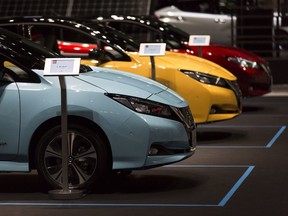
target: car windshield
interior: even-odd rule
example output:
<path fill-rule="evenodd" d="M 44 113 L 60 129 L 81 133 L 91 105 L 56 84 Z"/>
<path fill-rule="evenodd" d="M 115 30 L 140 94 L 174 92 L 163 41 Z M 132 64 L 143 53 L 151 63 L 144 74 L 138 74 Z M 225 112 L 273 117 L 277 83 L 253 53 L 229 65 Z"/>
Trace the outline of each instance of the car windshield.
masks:
<path fill-rule="evenodd" d="M 125 33 L 126 38 L 128 34 L 133 40 L 133 42 L 138 44 L 151 42 L 153 43 L 164 42 L 168 45 L 166 46 L 167 50 L 172 49 L 186 49 L 186 46 L 183 45 L 183 42 L 187 42 L 189 39 L 189 35 L 185 32 L 173 27 L 172 25 L 159 21 L 157 18 L 148 16 L 141 16 L 137 17 L 135 16 L 130 21 L 130 17 L 122 20 L 124 21 L 118 20 L 112 20 L 108 18 L 107 20 L 101 20 L 97 22 L 105 23 L 105 25 L 111 27 L 119 32 L 119 31 Z M 93 21 L 97 21 L 94 18 Z"/>
<path fill-rule="evenodd" d="M 159 21 L 159 25 L 158 29 L 160 26 L 163 30 L 164 29 L 166 39 L 174 39 L 178 41 L 185 42 L 189 41 L 189 34 L 185 32 L 178 28 L 176 28 L 172 25 L 171 24 Z"/>

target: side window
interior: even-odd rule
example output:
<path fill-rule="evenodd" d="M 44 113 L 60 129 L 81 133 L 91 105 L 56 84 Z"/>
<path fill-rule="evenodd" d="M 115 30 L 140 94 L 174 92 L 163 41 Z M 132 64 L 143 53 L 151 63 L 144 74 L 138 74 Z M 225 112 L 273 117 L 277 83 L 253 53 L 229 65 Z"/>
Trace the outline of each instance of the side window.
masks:
<path fill-rule="evenodd" d="M 1 26 L 1 27 L 6 29 L 12 32 L 15 32 L 16 33 L 24 36 L 22 25 L 17 25 L 13 24 L 15 25 L 5 25 Z"/>
<path fill-rule="evenodd" d="M 71 29 L 65 28 L 60 28 L 57 37 L 57 39 L 65 41 L 73 42 L 77 42 L 91 44 L 95 44 L 96 46 L 97 42 L 96 39 L 92 37 L 89 37 L 89 36 Z"/>
<path fill-rule="evenodd" d="M 58 32 L 57 37 L 57 42 L 59 50 L 62 55 L 69 56 L 75 56 L 88 57 L 89 53 L 90 50 L 98 48 L 96 39 L 88 36 L 83 33 L 76 32 L 75 30 L 68 29 L 64 28 L 60 28 Z"/>
<path fill-rule="evenodd" d="M 79 31 L 63 27 L 45 26 L 34 26 L 33 36 L 35 36 L 33 40 L 36 42 L 41 44 L 52 50 L 57 52 L 65 56 L 74 57 L 80 57 L 83 59 L 91 59 L 88 52 L 94 49 L 99 49 L 98 44 L 97 46 L 98 39 L 87 35 L 83 32 L 79 32 Z M 106 61 L 116 60 L 123 61 L 127 61 L 127 57 L 122 53 L 115 49 L 111 46 L 102 42 L 102 50 L 104 50 L 104 55 L 101 55 L 101 60 Z M 93 60 L 98 60 L 97 58 Z M 44 36 L 44 39 L 41 37 Z"/>
<path fill-rule="evenodd" d="M 214 13 L 215 9 L 215 1 L 207 0 L 178 0 L 175 6 L 179 8 L 181 10 L 191 12 L 209 13 Z"/>
<path fill-rule="evenodd" d="M 33 26 L 30 26 L 30 39 L 35 42 L 45 47 L 50 50 L 52 50 L 55 52 L 60 53 L 57 43 L 57 29 L 56 29 L 51 26 L 46 26 L 37 25 Z"/>
<path fill-rule="evenodd" d="M 1 66 L 2 81 L 11 82 L 35 82 L 35 79 L 30 75 L 22 69 L 11 62 L 7 60 L 6 61 L 2 61 Z"/>
<path fill-rule="evenodd" d="M 175 5 L 177 7 L 181 10 L 191 12 L 207 13 L 214 14 L 230 14 L 232 9 L 234 8 L 237 3 L 237 0 L 176 0 Z"/>

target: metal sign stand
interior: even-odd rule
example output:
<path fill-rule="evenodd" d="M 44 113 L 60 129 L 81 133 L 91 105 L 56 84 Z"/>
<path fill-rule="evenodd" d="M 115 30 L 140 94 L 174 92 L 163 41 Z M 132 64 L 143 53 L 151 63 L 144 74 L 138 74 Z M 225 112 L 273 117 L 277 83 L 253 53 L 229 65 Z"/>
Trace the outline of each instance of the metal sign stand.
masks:
<path fill-rule="evenodd" d="M 197 46 L 198 50 L 198 56 L 201 57 L 202 57 L 202 46 L 206 46 L 210 45 L 210 35 L 191 35 L 189 36 L 189 40 L 188 44 L 191 46 Z"/>
<path fill-rule="evenodd" d="M 198 56 L 201 57 L 202 57 L 202 46 L 198 46 Z"/>
<path fill-rule="evenodd" d="M 69 154 L 68 149 L 70 149 L 68 146 L 68 139 L 67 108 L 67 94 L 66 89 L 65 76 L 59 76 L 59 80 L 61 89 L 61 122 L 62 144 L 62 169 L 63 185 L 62 189 L 55 190 L 49 191 L 49 194 L 50 198 L 54 199 L 69 200 L 74 199 L 78 199 L 83 197 L 83 192 L 80 190 L 73 190 L 69 189 L 68 170 L 68 158 Z"/>
<path fill-rule="evenodd" d="M 150 56 L 151 68 L 151 72 L 152 80 L 156 80 L 156 76 L 155 65 L 155 61 L 154 56 Z"/>
<path fill-rule="evenodd" d="M 154 56 L 164 56 L 165 54 L 166 47 L 166 43 L 141 43 L 140 45 L 139 52 L 139 56 L 148 56 L 150 57 L 151 69 L 151 78 L 152 80 L 156 80 L 155 62 Z"/>
<path fill-rule="evenodd" d="M 67 94 L 66 89 L 65 76 L 72 75 L 70 76 L 75 76 L 79 75 L 79 71 L 81 62 L 81 58 L 46 58 L 45 63 L 43 75 L 52 76 L 58 76 L 60 85 L 61 93 L 61 132 L 62 140 L 61 138 L 62 146 L 62 189 L 58 189 L 49 191 L 50 198 L 55 199 L 61 199 L 65 200 L 76 199 L 83 197 L 83 192 L 79 190 L 73 190 L 69 189 L 69 167 L 68 161 L 70 150 L 68 137 L 67 102 Z"/>

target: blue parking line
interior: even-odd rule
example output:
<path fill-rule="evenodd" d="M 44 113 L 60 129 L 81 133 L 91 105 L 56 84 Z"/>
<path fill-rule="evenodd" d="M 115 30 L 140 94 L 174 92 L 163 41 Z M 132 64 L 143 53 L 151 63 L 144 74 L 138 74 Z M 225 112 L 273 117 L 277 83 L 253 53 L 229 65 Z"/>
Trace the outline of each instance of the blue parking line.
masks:
<path fill-rule="evenodd" d="M 240 186 L 252 171 L 254 168 L 254 166 L 250 166 L 242 176 L 236 183 L 223 199 L 221 201 L 218 205 L 219 206 L 225 206 L 225 205 L 228 201 L 233 195 Z"/>
<path fill-rule="evenodd" d="M 226 149 L 230 149 L 247 148 L 253 149 L 256 148 L 271 148 L 272 146 L 278 138 L 286 128 L 286 126 L 281 126 L 281 127 L 271 140 L 270 140 L 266 146 L 213 146 L 211 145 L 207 146 L 203 145 L 201 146 L 197 146 L 197 148 L 213 148 Z M 224 128 L 241 127 L 241 128 L 244 127 L 244 128 L 251 127 L 249 128 L 258 127 L 266 128 L 273 127 L 278 127 L 280 126 L 270 125 L 263 125 L 259 126 L 253 125 L 225 125 L 223 126 L 205 126 L 202 128 Z"/>
<path fill-rule="evenodd" d="M 275 142 L 276 140 L 282 133 L 286 128 L 286 126 L 282 126 L 276 134 L 272 139 L 266 146 L 268 148 L 272 147 L 272 146 Z"/>
<path fill-rule="evenodd" d="M 234 128 L 232 127 L 239 128 L 254 128 L 256 127 L 261 128 L 265 128 L 278 127 L 281 125 L 198 125 L 197 128 Z"/>
<path fill-rule="evenodd" d="M 229 191 L 219 203 L 220 204 L 200 204 L 194 203 L 188 204 L 164 203 L 142 203 L 144 204 L 138 203 L 82 203 L 64 203 L 59 201 L 57 202 L 38 202 L 40 203 L 34 202 L 0 202 L 0 206 L 47 206 L 45 207 L 51 206 L 60 207 L 64 206 L 69 207 L 224 207 L 231 198 L 242 184 L 246 178 L 247 178 L 254 168 L 254 166 L 234 165 L 168 165 L 161 168 L 171 167 L 178 168 L 206 168 L 248 168 L 245 172 Z"/>

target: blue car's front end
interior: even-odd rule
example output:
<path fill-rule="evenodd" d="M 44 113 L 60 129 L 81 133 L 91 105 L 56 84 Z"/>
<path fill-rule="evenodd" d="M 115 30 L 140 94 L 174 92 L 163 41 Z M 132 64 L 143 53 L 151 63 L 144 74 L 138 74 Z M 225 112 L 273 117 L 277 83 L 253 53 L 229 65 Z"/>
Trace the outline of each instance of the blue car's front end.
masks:
<path fill-rule="evenodd" d="M 152 80 L 125 72 L 81 65 L 79 76 L 66 76 L 65 80 L 67 96 L 67 130 L 68 144 L 69 188 L 88 188 L 97 183 L 100 178 L 112 170 L 123 170 L 146 169 L 180 161 L 189 157 L 195 152 L 196 136 L 196 130 L 194 121 L 186 101 L 170 89 Z M 58 188 L 62 186 L 62 139 L 63 135 L 61 127 L 62 115 L 61 90 L 58 76 L 43 76 L 43 70 L 45 58 L 58 58 L 53 52 L 48 52 L 30 41 L 3 30 L 1 30 L 0 39 L 0 61 L 4 69 L 0 77 L 0 127 L 0 171 L 15 172 L 26 172 L 36 168 L 39 174 L 51 187 Z"/>
<path fill-rule="evenodd" d="M 94 118 L 95 122 L 99 123 L 108 137 L 111 146 L 113 161 L 113 169 L 134 169 L 149 168 L 179 161 L 191 156 L 195 152 L 196 136 L 196 130 L 193 118 L 186 102 L 179 96 L 159 83 L 153 81 L 142 77 L 107 69 L 101 68 L 94 68 L 98 72 L 91 72 L 78 77 L 80 79 L 90 83 L 106 91 L 105 95 L 107 98 L 103 104 L 100 99 L 96 99 L 93 106 L 95 111 Z M 113 85 L 107 84 L 114 81 Z"/>

